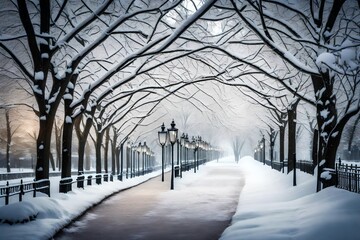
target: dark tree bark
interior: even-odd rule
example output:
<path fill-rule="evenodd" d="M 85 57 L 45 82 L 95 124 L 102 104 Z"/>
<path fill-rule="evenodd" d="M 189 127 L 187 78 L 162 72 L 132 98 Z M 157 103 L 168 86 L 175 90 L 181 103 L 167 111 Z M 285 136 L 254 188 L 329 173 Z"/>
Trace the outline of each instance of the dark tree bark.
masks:
<path fill-rule="evenodd" d="M 116 167 L 118 170 L 118 159 L 117 152 L 118 150 L 116 144 L 117 146 L 117 135 L 116 130 L 113 126 L 113 135 L 111 143 L 111 150 L 112 156 L 111 154 L 112 164 L 111 168 L 112 170 L 112 175 L 116 175 Z"/>
<path fill-rule="evenodd" d="M 84 172 L 84 155 L 86 147 L 86 145 L 89 152 L 90 148 L 87 141 L 93 122 L 92 121 L 92 117 L 88 117 L 93 115 L 95 111 L 95 108 L 92 108 L 91 111 L 86 113 L 87 116 L 83 130 L 81 130 L 82 115 L 79 116 L 75 119 L 74 124 L 76 133 L 78 140 L 78 156 L 79 160 L 78 165 L 78 172 L 79 174 Z M 87 156 L 87 163 L 85 167 L 87 171 L 88 170 L 90 169 L 90 153 L 88 153 Z"/>
<path fill-rule="evenodd" d="M 330 77 L 328 70 L 320 76 L 316 75 L 312 75 L 312 80 L 314 88 L 315 96 L 317 104 L 316 106 L 317 114 L 317 120 L 319 132 L 319 144 L 318 149 L 319 167 L 319 171 L 321 174 L 324 170 L 324 168 L 333 168 L 334 170 L 335 165 L 336 153 L 340 139 L 341 133 L 338 134 L 338 137 L 334 138 L 329 136 L 336 125 L 337 121 L 336 96 L 333 92 L 333 85 L 334 77 Z M 335 184 L 335 178 L 324 181 L 320 179 L 324 183 L 324 187 L 330 186 Z M 332 146 L 330 148 L 326 146 Z"/>
<path fill-rule="evenodd" d="M 239 162 L 241 150 L 243 146 L 244 142 L 244 140 L 241 144 L 240 139 L 240 137 L 238 136 L 237 135 L 233 141 L 232 147 L 234 155 L 235 161 L 237 163 Z"/>
<path fill-rule="evenodd" d="M 102 143 L 103 139 L 104 131 L 97 131 L 96 134 L 96 141 L 95 145 L 96 157 L 96 173 L 101 173 L 102 171 L 101 166 L 102 158 L 101 153 Z"/>
<path fill-rule="evenodd" d="M 49 158 L 51 166 L 51 167 L 54 172 L 56 170 L 56 166 L 54 157 L 51 151 L 50 152 L 50 160 Z"/>
<path fill-rule="evenodd" d="M 321 74 L 321 76 L 313 75 L 312 78 L 315 92 L 315 96 L 318 104 L 316 105 L 317 111 L 317 118 L 319 133 L 319 141 L 318 152 L 319 166 L 320 180 L 323 184 L 324 188 L 335 185 L 336 181 L 334 175 L 330 174 L 329 169 L 335 169 L 336 154 L 341 138 L 342 133 L 346 124 L 352 116 L 356 115 L 360 111 L 353 111 L 346 114 L 339 121 L 336 105 L 336 94 L 334 94 L 334 76 L 330 76 L 328 69 L 327 71 Z"/>
<path fill-rule="evenodd" d="M 274 158 L 274 147 L 275 143 L 278 133 L 277 131 L 276 133 L 272 127 L 270 127 L 269 137 L 270 141 L 270 155 L 271 167 L 274 165 L 272 165 Z"/>
<path fill-rule="evenodd" d="M 62 163 L 61 178 L 64 178 L 71 177 L 71 162 L 72 144 L 73 124 L 72 119 L 70 123 L 69 119 L 67 122 L 65 119 L 63 130 L 63 134 L 62 149 L 63 147 L 62 156 Z"/>
<path fill-rule="evenodd" d="M 90 146 L 88 142 L 89 141 L 86 141 L 85 154 L 86 154 L 85 159 L 85 170 L 89 171 L 91 167 L 91 153 Z"/>
<path fill-rule="evenodd" d="M 82 117 L 80 116 L 74 120 L 74 124 L 75 130 L 78 140 L 78 175 L 80 175 L 84 173 L 84 163 L 85 149 L 87 141 L 82 135 L 83 135 L 80 128 L 81 122 Z M 90 124 L 91 126 L 91 123 Z"/>
<path fill-rule="evenodd" d="M 6 164 L 7 172 L 10 173 L 11 171 L 10 155 L 10 151 L 12 139 L 12 135 L 13 135 L 11 131 L 12 131 L 11 128 L 10 113 L 9 109 L 7 109 L 5 110 L 6 126 L 7 137 L 6 144 Z"/>
<path fill-rule="evenodd" d="M 281 163 L 283 163 L 285 159 L 285 129 L 288 121 L 287 118 L 287 114 L 285 113 L 281 113 L 280 117 L 279 136 L 279 158 Z"/>
<path fill-rule="evenodd" d="M 62 166 L 61 177 L 64 178 L 71 177 L 72 154 L 72 144 L 74 124 L 74 120 L 72 116 L 73 112 L 73 108 L 71 107 L 73 95 L 74 95 L 74 87 L 69 87 L 67 87 L 66 93 L 64 96 L 64 117 L 63 130 L 63 134 L 62 149 L 63 147 L 62 156 Z M 78 75 L 74 74 L 71 78 L 71 79 L 70 83 L 74 86 L 75 83 L 77 79 Z"/>
<path fill-rule="evenodd" d="M 108 157 L 109 147 L 110 135 L 109 131 L 110 133 L 110 128 L 108 128 L 110 127 L 106 128 L 104 135 L 105 133 L 105 138 L 104 155 L 104 167 L 105 173 L 108 173 Z"/>
<path fill-rule="evenodd" d="M 319 131 L 316 129 L 315 128 L 313 132 L 312 149 L 312 159 L 313 167 L 315 168 L 317 166 L 318 160 L 318 149 L 319 135 Z"/>
<path fill-rule="evenodd" d="M 296 168 L 296 124 L 297 110 L 297 106 L 300 100 L 298 98 L 296 101 L 289 106 L 288 111 L 288 173 L 290 172 Z"/>
<path fill-rule="evenodd" d="M 56 153 L 56 168 L 57 166 L 58 170 L 61 170 L 61 153 L 62 147 L 61 148 L 62 133 L 61 135 L 62 129 L 64 127 L 58 125 L 56 121 L 54 122 L 55 126 L 55 135 Z"/>

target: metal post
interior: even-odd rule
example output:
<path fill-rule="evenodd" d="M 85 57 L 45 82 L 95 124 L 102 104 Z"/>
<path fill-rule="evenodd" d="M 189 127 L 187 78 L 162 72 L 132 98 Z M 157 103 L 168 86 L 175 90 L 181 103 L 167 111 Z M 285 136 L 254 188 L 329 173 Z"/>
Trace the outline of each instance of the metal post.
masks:
<path fill-rule="evenodd" d="M 171 190 L 175 189 L 174 188 L 174 148 L 173 150 L 174 144 L 171 144 L 172 148 L 171 147 L 172 155 L 172 161 L 171 165 L 172 163 L 171 174 Z"/>
<path fill-rule="evenodd" d="M 120 146 L 120 181 L 123 181 L 123 170 L 124 166 L 122 165 L 124 165 L 124 161 L 123 150 L 124 143 L 123 142 Z M 118 167 L 119 169 L 119 166 Z"/>
<path fill-rule="evenodd" d="M 142 171 L 142 175 L 145 175 L 145 152 L 143 152 L 142 155 L 142 166 L 143 164 L 142 169 L 143 167 Z"/>
<path fill-rule="evenodd" d="M 162 145 L 162 182 L 164 182 L 164 145 Z"/>
<path fill-rule="evenodd" d="M 183 151 L 181 143 L 180 144 L 179 146 L 180 154 L 179 168 L 180 172 L 180 178 L 182 178 L 182 163 L 183 155 Z"/>
<path fill-rule="evenodd" d="M 196 164 L 196 148 L 194 148 L 194 173 L 196 173 L 196 167 L 197 169 Z"/>

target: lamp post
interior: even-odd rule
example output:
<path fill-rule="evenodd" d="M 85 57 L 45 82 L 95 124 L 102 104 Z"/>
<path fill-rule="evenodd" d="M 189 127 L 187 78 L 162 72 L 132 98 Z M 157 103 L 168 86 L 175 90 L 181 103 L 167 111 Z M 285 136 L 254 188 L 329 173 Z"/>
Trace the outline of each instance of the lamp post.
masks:
<path fill-rule="evenodd" d="M 189 156 L 189 152 L 192 146 L 191 141 L 190 143 L 189 138 L 187 134 L 186 137 L 186 141 L 185 139 L 186 143 L 185 142 L 186 146 L 186 158 L 187 166 L 186 170 L 189 171 L 191 166 L 190 165 L 190 159 L 191 157 Z"/>
<path fill-rule="evenodd" d="M 201 137 L 202 136 L 198 136 L 196 144 L 197 150 L 198 151 L 197 155 L 197 159 L 196 166 L 199 171 L 199 156 L 200 154 L 200 159 L 203 159 L 202 152 L 203 149 L 204 151 L 205 147 L 204 142 Z"/>
<path fill-rule="evenodd" d="M 133 178 L 134 166 L 134 147 L 133 143 L 130 143 L 130 149 L 129 147 L 130 151 L 130 178 Z"/>
<path fill-rule="evenodd" d="M 164 182 L 164 146 L 167 140 L 167 131 L 165 131 L 165 129 L 164 122 L 161 126 L 161 131 L 158 132 L 158 136 L 159 142 L 162 147 L 162 182 Z"/>
<path fill-rule="evenodd" d="M 142 175 L 145 175 L 145 161 L 147 150 L 147 146 L 145 141 L 144 144 L 142 146 Z"/>
<path fill-rule="evenodd" d="M 138 157 L 137 160 L 137 176 L 140 176 L 140 153 L 142 152 L 142 148 L 141 143 L 140 141 L 139 144 L 137 148 Z"/>
<path fill-rule="evenodd" d="M 194 173 L 196 173 L 197 166 L 197 162 L 198 156 L 196 158 L 196 153 L 198 150 L 199 145 L 199 141 L 198 137 L 196 140 L 194 136 L 193 135 L 192 140 L 192 144 L 194 151 Z"/>
<path fill-rule="evenodd" d="M 171 172 L 171 185 L 170 189 L 173 190 L 174 188 L 174 145 L 177 140 L 177 136 L 178 130 L 179 129 L 175 128 L 175 124 L 174 120 L 172 120 L 171 127 L 168 131 L 169 139 L 171 144 L 172 158 L 171 167 L 172 165 Z"/>

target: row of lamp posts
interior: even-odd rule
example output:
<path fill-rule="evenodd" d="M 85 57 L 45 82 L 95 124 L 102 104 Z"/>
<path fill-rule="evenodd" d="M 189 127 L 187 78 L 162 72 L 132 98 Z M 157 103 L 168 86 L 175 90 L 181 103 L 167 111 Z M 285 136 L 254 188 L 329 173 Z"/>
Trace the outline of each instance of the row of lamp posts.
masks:
<path fill-rule="evenodd" d="M 175 189 L 174 188 L 174 145 L 177 141 L 178 129 L 174 127 L 177 125 L 175 124 L 174 119 L 171 124 L 171 128 L 167 129 L 167 131 L 166 132 L 164 122 L 161 127 L 161 131 L 158 132 L 158 136 L 159 142 L 162 147 L 162 181 L 164 181 L 164 147 L 168 139 L 171 145 L 171 153 L 172 157 L 171 166 L 171 190 Z"/>
<path fill-rule="evenodd" d="M 178 160 L 180 177 L 182 177 L 182 162 L 183 161 L 179 160 L 181 154 L 178 150 L 183 148 L 183 154 L 182 154 L 185 158 L 186 167 L 188 167 L 187 160 L 188 152 L 189 148 L 194 150 L 194 171 L 196 174 L 196 170 L 199 169 L 199 156 L 201 155 L 206 159 L 211 159 L 217 157 L 219 157 L 218 150 L 214 148 L 208 143 L 202 140 L 201 136 L 194 137 L 194 135 L 190 141 L 187 134 L 183 133 L 179 140 L 178 138 L 178 130 L 173 119 L 171 123 L 171 128 L 165 130 L 164 122 L 161 126 L 161 129 L 158 133 L 158 139 L 160 144 L 162 148 L 162 163 L 161 161 L 162 169 L 161 180 L 164 181 L 164 168 L 165 164 L 164 159 L 164 148 L 168 141 L 171 145 L 171 182 L 170 189 L 173 190 L 174 188 L 174 144 L 177 143 L 178 155 Z M 209 154 L 208 156 L 205 154 Z"/>
<path fill-rule="evenodd" d="M 155 165 L 155 159 L 154 154 L 144 141 L 143 145 L 142 146 L 141 142 L 137 145 L 134 144 L 129 141 L 127 145 L 127 163 L 126 165 L 127 169 L 126 174 L 126 178 L 128 178 L 130 172 L 130 178 L 148 173 Z M 140 171 L 140 167 L 141 165 L 142 169 Z"/>

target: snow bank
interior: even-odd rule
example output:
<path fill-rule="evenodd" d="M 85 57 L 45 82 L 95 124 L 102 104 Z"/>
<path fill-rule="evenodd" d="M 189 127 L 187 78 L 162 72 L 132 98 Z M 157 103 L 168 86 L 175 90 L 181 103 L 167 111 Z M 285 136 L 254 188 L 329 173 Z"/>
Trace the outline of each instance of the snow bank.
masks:
<path fill-rule="evenodd" d="M 297 187 L 292 187 L 292 172 L 288 175 L 272 170 L 269 166 L 265 166 L 249 157 L 242 158 L 240 163 L 246 175 L 246 181 L 245 186 L 240 196 L 237 210 L 232 220 L 232 224 L 223 233 L 221 240 L 256 239 L 277 239 L 315 239 L 319 240 L 340 239 L 355 239 L 355 236 L 360 236 L 360 195 L 343 190 L 334 188 L 328 188 L 317 193 L 315 191 L 316 181 L 316 177 L 299 171 L 297 171 Z"/>
<path fill-rule="evenodd" d="M 74 219 L 83 213 L 84 211 L 100 202 L 105 198 L 110 195 L 121 190 L 134 186 L 151 178 L 159 175 L 159 171 L 147 175 L 131 179 L 127 179 L 123 182 L 117 181 L 104 183 L 101 185 L 86 186 L 85 189 L 81 189 L 73 188 L 73 191 L 66 194 L 58 193 L 58 178 L 52 179 L 51 188 L 51 198 L 39 193 L 40 197 L 33 198 L 27 193 L 23 202 L 18 202 L 8 205 L 0 207 L 0 240 L 32 240 L 49 239 L 59 230 L 68 224 Z"/>

